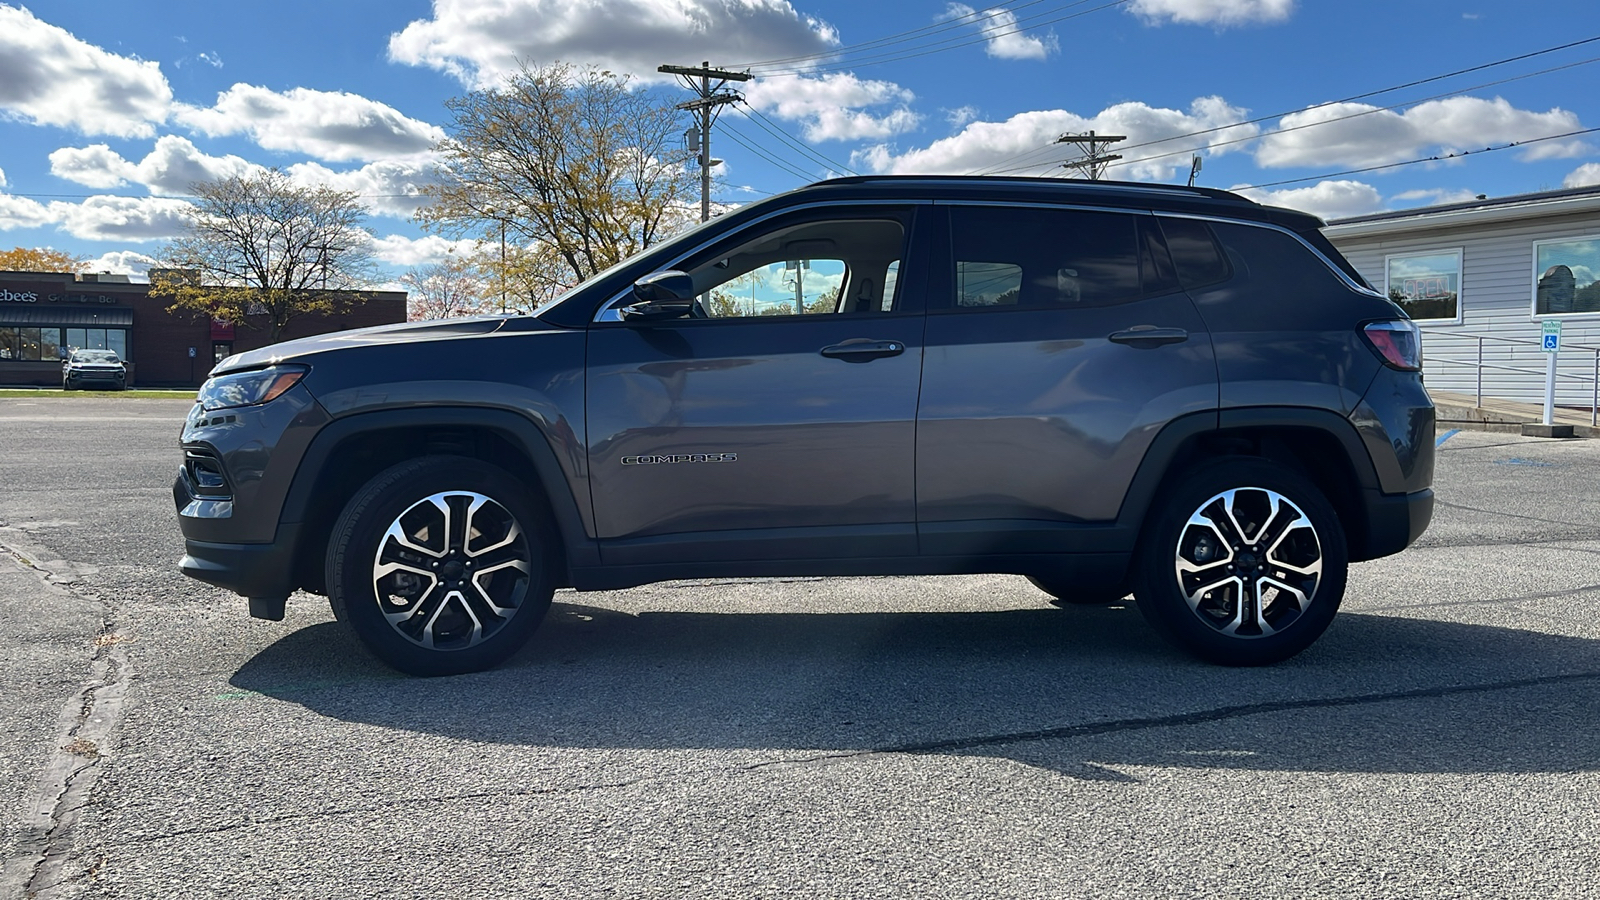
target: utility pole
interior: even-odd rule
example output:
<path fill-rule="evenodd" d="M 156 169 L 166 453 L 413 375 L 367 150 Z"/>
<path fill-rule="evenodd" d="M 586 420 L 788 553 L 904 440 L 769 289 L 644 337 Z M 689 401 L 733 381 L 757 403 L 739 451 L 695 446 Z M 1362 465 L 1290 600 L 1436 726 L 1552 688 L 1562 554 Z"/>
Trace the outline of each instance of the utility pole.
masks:
<path fill-rule="evenodd" d="M 1100 180 L 1108 163 L 1124 158 L 1119 154 L 1105 154 L 1112 144 L 1126 140 L 1126 135 L 1097 135 L 1095 131 L 1091 130 L 1084 134 L 1065 134 L 1058 138 L 1054 143 L 1079 145 L 1084 155 L 1082 159 L 1069 161 L 1062 164 L 1063 168 L 1080 169 L 1089 180 Z"/>
<path fill-rule="evenodd" d="M 701 222 L 709 221 L 710 216 L 711 168 L 718 162 L 711 157 L 710 138 L 717 107 L 743 99 L 737 92 L 722 90 L 727 81 L 742 82 L 750 80 L 752 76 L 748 73 L 711 68 L 708 61 L 697 67 L 662 65 L 657 68 L 659 72 L 681 76 L 687 80 L 687 86 L 698 95 L 697 99 L 676 105 L 678 109 L 694 111 L 698 117 L 698 152 L 697 157 L 701 172 Z"/>

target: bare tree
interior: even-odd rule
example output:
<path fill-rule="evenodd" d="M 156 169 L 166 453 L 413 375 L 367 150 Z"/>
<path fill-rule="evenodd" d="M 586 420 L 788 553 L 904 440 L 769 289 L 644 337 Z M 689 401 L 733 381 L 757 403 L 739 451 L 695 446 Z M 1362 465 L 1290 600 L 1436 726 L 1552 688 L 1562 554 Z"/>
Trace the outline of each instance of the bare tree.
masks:
<path fill-rule="evenodd" d="M 471 261 L 451 256 L 442 262 L 413 268 L 404 273 L 399 280 L 408 292 L 408 319 L 413 320 L 437 319 L 480 314 L 491 311 L 494 307 L 487 295 L 488 284 Z"/>
<path fill-rule="evenodd" d="M 693 155 L 681 145 L 680 134 L 688 123 L 670 98 L 657 91 L 631 89 L 626 77 L 602 70 L 558 64 L 540 68 L 521 67 L 502 87 L 475 91 L 449 101 L 451 135 L 436 148 L 444 159 L 439 183 L 424 189 L 434 201 L 417 213 L 424 226 L 455 236 L 475 236 L 496 249 L 507 247 L 503 257 L 485 252 L 484 268 L 498 272 L 501 283 L 527 288 L 530 304 L 579 282 L 644 249 L 691 222 L 698 182 L 684 164 Z"/>
<path fill-rule="evenodd" d="M 172 310 L 187 309 L 247 326 L 266 328 L 273 343 L 279 340 L 284 327 L 295 318 L 307 314 L 328 314 L 365 297 L 349 293 L 369 287 L 374 279 L 370 232 L 364 227 L 365 213 L 353 192 L 298 186 L 276 169 L 192 185 L 196 203 L 189 215 L 185 233 L 161 250 L 159 268 L 151 268 L 151 295 L 172 299 Z"/>

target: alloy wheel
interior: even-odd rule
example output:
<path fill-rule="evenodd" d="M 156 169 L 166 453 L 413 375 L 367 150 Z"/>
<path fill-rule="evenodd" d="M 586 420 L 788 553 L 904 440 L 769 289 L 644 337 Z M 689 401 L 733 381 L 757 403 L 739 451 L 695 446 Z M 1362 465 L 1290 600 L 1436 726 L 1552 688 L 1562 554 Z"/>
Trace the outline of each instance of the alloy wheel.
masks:
<path fill-rule="evenodd" d="M 1180 534 L 1175 552 L 1175 572 L 1181 594 L 1200 622 L 1225 635 L 1240 638 L 1263 638 L 1279 633 L 1304 615 L 1315 600 L 1323 572 L 1323 552 L 1317 532 L 1306 513 L 1287 497 L 1270 489 L 1250 487 L 1225 491 L 1210 498 L 1192 513 Z"/>
<path fill-rule="evenodd" d="M 508 509 L 490 497 L 470 491 L 448 491 L 423 498 L 399 514 L 381 536 L 373 564 L 372 579 L 379 610 L 390 626 L 410 642 L 425 649 L 447 651 L 474 647 L 493 636 L 511 620 L 527 597 L 533 556 L 527 534 Z"/>

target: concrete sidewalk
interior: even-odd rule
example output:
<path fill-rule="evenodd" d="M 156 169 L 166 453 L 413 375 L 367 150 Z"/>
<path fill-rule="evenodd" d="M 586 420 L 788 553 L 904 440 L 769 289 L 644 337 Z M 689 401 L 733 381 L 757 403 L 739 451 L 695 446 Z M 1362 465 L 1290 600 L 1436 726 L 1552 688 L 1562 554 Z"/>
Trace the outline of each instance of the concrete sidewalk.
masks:
<path fill-rule="evenodd" d="M 1516 402 L 1485 397 L 1480 407 L 1474 395 L 1430 390 L 1437 412 L 1438 428 L 1442 431 L 1452 428 L 1509 433 L 1522 433 L 1522 425 L 1542 422 L 1543 407 L 1538 404 Z M 1600 437 L 1600 429 L 1592 425 L 1592 415 L 1589 409 L 1575 410 L 1556 407 L 1552 423 L 1571 426 L 1575 437 Z"/>

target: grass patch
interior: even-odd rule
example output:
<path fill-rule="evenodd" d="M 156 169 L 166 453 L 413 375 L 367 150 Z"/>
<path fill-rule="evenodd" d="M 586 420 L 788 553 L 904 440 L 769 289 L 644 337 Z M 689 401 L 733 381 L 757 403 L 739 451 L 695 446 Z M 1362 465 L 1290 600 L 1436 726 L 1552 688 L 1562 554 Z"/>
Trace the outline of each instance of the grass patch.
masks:
<path fill-rule="evenodd" d="M 118 391 L 77 390 L 73 391 L 43 388 L 37 389 L 19 388 L 17 389 L 0 389 L 0 399 L 17 398 L 73 398 L 77 397 L 88 398 L 176 399 L 193 399 L 197 393 L 195 389 L 153 390 L 143 390 L 137 389 Z"/>

